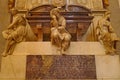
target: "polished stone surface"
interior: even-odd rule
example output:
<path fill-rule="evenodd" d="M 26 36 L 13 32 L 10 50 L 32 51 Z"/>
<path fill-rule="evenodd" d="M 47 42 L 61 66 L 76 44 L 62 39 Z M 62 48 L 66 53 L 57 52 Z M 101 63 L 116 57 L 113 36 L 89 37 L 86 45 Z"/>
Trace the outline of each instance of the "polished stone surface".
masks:
<path fill-rule="evenodd" d="M 2 63 L 0 75 L 0 80 L 25 80 L 27 71 L 29 71 L 29 75 L 33 74 L 34 72 L 36 75 L 36 71 L 39 73 L 38 71 L 41 69 L 42 74 L 40 73 L 42 77 L 40 77 L 37 79 L 40 80 L 39 78 L 45 78 L 49 76 L 50 75 L 46 75 L 46 76 L 42 73 L 46 73 L 49 69 L 50 67 L 50 72 L 48 73 L 53 73 L 57 74 L 62 75 L 62 78 L 66 77 L 67 78 L 69 77 L 63 73 L 64 74 L 60 74 L 61 72 L 70 73 L 74 74 L 75 76 L 69 76 L 72 78 L 79 77 L 77 78 L 82 78 L 83 80 L 87 80 L 86 77 L 91 78 L 91 76 L 92 75 L 92 78 L 95 77 L 99 80 L 120 80 L 120 60 L 119 55 L 113 55 L 115 56 L 107 55 L 101 52 L 104 52 L 104 49 L 100 48 L 99 43 L 90 43 L 88 41 L 88 43 L 84 44 L 84 42 L 80 43 L 76 43 L 81 47 L 76 46 L 75 42 L 71 44 L 73 52 L 78 52 L 79 54 L 80 55 L 76 55 L 76 59 L 72 58 L 72 56 L 68 55 L 63 55 L 65 56 L 59 55 L 57 53 L 57 57 L 55 54 L 54 60 L 50 57 L 45 56 L 45 55 L 41 57 L 37 55 L 43 54 L 42 53 L 43 51 L 46 54 L 48 54 L 49 50 L 51 52 L 56 52 L 53 50 L 57 50 L 54 47 L 50 48 L 50 43 L 48 42 L 42 43 L 38 42 L 36 47 L 35 45 L 37 44 L 33 42 L 33 45 L 28 42 L 25 43 L 22 43 L 16 47 L 14 54 L 9 56 L 5 57 L 2 58 Z M 34 56 L 38 56 L 37 58 L 39 58 L 39 60 L 35 58 L 37 57 L 35 57 L 28 60 L 27 56 L 31 57 Z M 92 59 L 94 58 L 89 55 L 94 53 L 91 52 L 95 52 L 95 58 L 94 56 L 95 61 Z M 79 58 L 79 56 L 90 56 L 88 58 L 84 57 Z M 35 53 L 22 53 L 26 51 L 26 52 L 30 51 Z M 52 61 L 55 65 L 60 65 L 58 66 L 50 65 Z M 95 75 L 94 77 L 95 73 L 92 74 L 92 71 L 94 72 L 95 70 L 96 67 L 96 77 Z M 67 56 L 68 56 L 69 56 L 68 60 L 65 60 L 68 58 L 62 58 Z M 39 49 L 41 53 L 38 53 L 33 51 L 39 51 Z M 33 76 L 33 78 L 38 76 L 40 74 Z M 66 65 L 65 69 L 62 65 Z M 55 74 L 51 75 L 54 79 L 54 75 Z M 89 43 L 89 44 L 95 44 L 93 45 L 87 45 Z M 83 50 L 85 54 L 81 53 Z M 57 76 L 58 79 L 61 76 Z M 92 65 L 87 65 L 89 64 L 90 64 L 93 63 Z M 80 75 L 84 74 L 84 76 L 82 76 Z M 29 65 L 30 65 L 29 68 L 27 65 Z M 82 68 L 82 65 L 85 67 Z M 85 75 L 85 73 L 88 74 L 88 75 Z M 76 75 L 80 74 L 77 77 Z M 34 47 L 34 50 L 30 50 L 33 49 Z M 90 76 L 89 74 L 91 73 L 91 75 Z M 16 52 L 19 51 L 19 53 Z M 72 55 L 75 56 L 75 55 L 76 54 Z M 42 69 L 40 68 L 41 66 L 42 68 Z M 32 70 L 30 71 L 30 68 Z M 78 79 L 77 79 L 75 80 L 80 80 Z M 44 44 L 44 49 L 43 47 Z M 26 49 L 27 46 L 27 51 Z M 67 66 L 68 65 L 70 65 L 70 66 Z M 21 44 L 21 48 L 20 46 Z M 26 62 L 27 64 L 26 66 Z M 29 64 L 33 64 L 31 65 Z M 94 80 L 93 78 L 92 80 Z M 83 46 L 85 47 L 82 47 Z M 102 51 L 99 51 L 100 50 Z M 41 61 L 42 60 L 44 61 Z M 35 65 L 36 64 L 38 65 Z M 55 71 L 56 70 L 58 71 Z M 77 71 L 78 70 L 80 71 Z M 73 71 L 75 72 L 72 72 Z M 85 72 L 86 71 L 88 72 Z"/>
<path fill-rule="evenodd" d="M 40 79 L 52 79 L 50 80 L 55 79 L 59 79 L 57 80 L 62 79 L 96 79 L 96 71 L 95 60 L 95 56 L 70 56 L 66 55 L 62 56 L 44 56 L 36 55 L 38 56 L 33 55 L 35 56 L 27 56 L 27 63 L 26 76 L 26 80 L 37 79 L 35 80 Z"/>
<path fill-rule="evenodd" d="M 60 52 L 59 53 L 56 47 L 52 46 L 50 42 L 23 42 L 19 44 L 18 43 L 17 47 L 16 47 L 14 52 L 13 55 L 61 55 Z M 70 55 L 105 55 L 105 51 L 102 45 L 98 42 L 71 42 L 70 48 L 65 52 L 65 54 Z"/>
<path fill-rule="evenodd" d="M 22 55 L 17 56 L 13 55 L 15 56 L 8 56 L 4 58 L 2 58 L 2 63 L 0 75 L 0 80 L 25 80 L 26 76 L 26 63 L 27 59 L 26 56 L 22 56 Z M 95 63 L 96 69 L 96 74 L 97 80 L 120 80 L 120 59 L 118 55 L 112 56 L 104 55 L 106 56 L 95 56 L 95 61 L 96 65 Z M 47 66 L 51 61 L 50 58 L 48 57 L 46 58 L 49 58 L 49 60 L 48 60 L 44 58 L 43 58 L 46 63 L 46 61 L 49 62 L 45 65 L 43 66 Z M 33 64 L 35 64 L 34 60 L 32 63 Z M 73 63 L 71 63 L 75 65 L 77 64 Z M 78 79 L 73 79 L 76 80 L 80 80 Z M 82 80 L 86 80 L 88 79 L 84 79 Z M 95 79 L 90 79 L 93 80 Z M 36 59 L 35 61 L 37 61 Z M 46 68 L 47 70 L 47 67 Z"/>
<path fill-rule="evenodd" d="M 97 78 L 113 79 L 120 79 L 120 60 L 119 55 L 113 55 L 115 56 L 107 55 L 105 56 L 95 56 L 96 62 L 96 68 L 97 74 Z"/>
<path fill-rule="evenodd" d="M 7 56 L 9 57 L 4 57 L 6 58 L 2 57 L 2 63 L 0 75 L 0 80 L 25 80 L 25 76 L 26 66 L 26 56 Z"/>

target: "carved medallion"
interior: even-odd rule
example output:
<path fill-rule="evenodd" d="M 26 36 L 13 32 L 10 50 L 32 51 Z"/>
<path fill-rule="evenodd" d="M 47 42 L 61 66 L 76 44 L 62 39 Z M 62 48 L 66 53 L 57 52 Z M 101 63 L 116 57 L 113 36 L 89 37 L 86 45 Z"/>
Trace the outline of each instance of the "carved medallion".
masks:
<path fill-rule="evenodd" d="M 52 4 L 57 7 L 61 7 L 65 5 L 66 3 L 66 1 L 64 0 L 52 0 Z"/>

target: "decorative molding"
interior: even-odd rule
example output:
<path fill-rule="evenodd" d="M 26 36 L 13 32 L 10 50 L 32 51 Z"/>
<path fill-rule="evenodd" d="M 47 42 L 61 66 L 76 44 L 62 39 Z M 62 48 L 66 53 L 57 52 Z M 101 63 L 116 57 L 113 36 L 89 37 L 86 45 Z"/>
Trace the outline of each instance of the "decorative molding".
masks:
<path fill-rule="evenodd" d="M 92 10 L 92 15 L 95 16 L 103 16 L 104 15 L 106 11 L 109 11 L 105 9 L 101 9 L 103 10 Z"/>

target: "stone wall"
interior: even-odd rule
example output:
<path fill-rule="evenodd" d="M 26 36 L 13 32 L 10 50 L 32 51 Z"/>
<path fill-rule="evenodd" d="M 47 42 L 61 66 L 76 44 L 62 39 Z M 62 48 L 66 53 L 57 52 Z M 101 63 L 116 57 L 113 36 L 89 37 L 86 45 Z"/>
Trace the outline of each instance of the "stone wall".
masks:
<path fill-rule="evenodd" d="M 0 0 L 0 54 L 2 52 L 5 44 L 5 41 L 1 33 L 5 28 L 6 30 L 6 28 L 8 25 L 10 21 L 10 16 L 8 12 L 8 6 L 7 8 L 8 4 L 7 6 L 7 0 Z"/>
<path fill-rule="evenodd" d="M 8 12 L 8 11 L 7 7 L 8 9 L 7 5 L 8 6 L 7 2 L 8 4 L 7 0 L 0 0 L 0 56 L 3 51 L 5 44 L 5 39 L 3 38 L 1 32 L 2 34 L 2 32 L 6 27 L 9 23 L 10 21 L 10 16 Z M 1 61 L 1 56 L 0 58 L 0 63 Z"/>
<path fill-rule="evenodd" d="M 115 31 L 120 38 L 120 7 L 118 1 L 120 0 L 109 0 L 110 4 L 109 10 L 110 8 L 111 12 L 111 22 Z M 118 42 L 117 45 L 118 54 L 120 54 L 120 42 Z"/>
<path fill-rule="evenodd" d="M 119 5 L 118 0 L 109 0 L 110 4 L 109 10 L 110 8 L 111 12 L 111 22 L 115 30 L 119 37 L 120 37 L 120 9 Z"/>

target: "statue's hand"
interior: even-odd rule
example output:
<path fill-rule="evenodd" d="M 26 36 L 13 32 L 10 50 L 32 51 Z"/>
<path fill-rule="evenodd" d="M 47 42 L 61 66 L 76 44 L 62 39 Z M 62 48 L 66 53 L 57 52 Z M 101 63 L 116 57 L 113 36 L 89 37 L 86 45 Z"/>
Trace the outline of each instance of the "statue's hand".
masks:
<path fill-rule="evenodd" d="M 61 26 L 57 28 L 60 30 L 64 29 L 64 27 L 61 27 Z"/>
<path fill-rule="evenodd" d="M 3 36 L 6 40 L 8 37 L 8 35 L 7 34 L 3 34 Z"/>
<path fill-rule="evenodd" d="M 10 24 L 7 28 L 8 29 L 12 28 L 11 27 Z"/>
<path fill-rule="evenodd" d="M 10 35 L 6 38 L 8 39 L 12 39 L 12 36 Z"/>
<path fill-rule="evenodd" d="M 8 31 L 7 32 L 6 30 L 2 32 L 3 37 L 6 39 L 8 39 L 8 34 L 9 36 Z"/>

